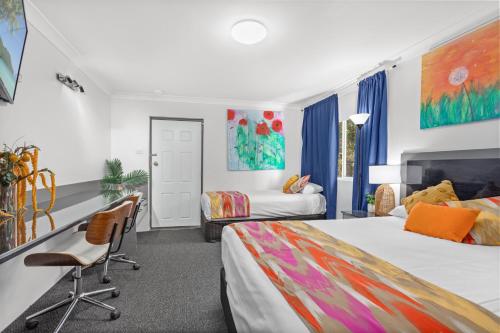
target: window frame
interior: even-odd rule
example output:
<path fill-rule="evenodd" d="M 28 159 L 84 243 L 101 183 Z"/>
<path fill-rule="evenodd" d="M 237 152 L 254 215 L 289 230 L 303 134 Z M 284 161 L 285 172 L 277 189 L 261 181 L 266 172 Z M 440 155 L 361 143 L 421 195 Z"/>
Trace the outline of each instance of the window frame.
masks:
<path fill-rule="evenodd" d="M 341 150 L 342 154 L 342 173 L 340 176 L 338 173 L 337 178 L 340 180 L 349 181 L 353 181 L 353 176 L 346 176 L 347 166 L 347 121 L 349 120 L 344 120 L 339 122 L 341 124 L 341 128 L 342 138 L 342 147 L 339 146 L 339 153 Z"/>

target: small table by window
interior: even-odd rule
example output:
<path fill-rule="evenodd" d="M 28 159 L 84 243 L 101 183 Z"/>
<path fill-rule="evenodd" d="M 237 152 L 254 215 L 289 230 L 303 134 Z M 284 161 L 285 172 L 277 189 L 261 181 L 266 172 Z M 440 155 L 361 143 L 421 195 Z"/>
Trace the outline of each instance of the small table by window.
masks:
<path fill-rule="evenodd" d="M 342 219 L 350 219 L 359 218 L 374 217 L 376 216 L 375 213 L 369 213 L 365 211 L 362 211 L 356 210 L 354 211 L 342 211 Z"/>

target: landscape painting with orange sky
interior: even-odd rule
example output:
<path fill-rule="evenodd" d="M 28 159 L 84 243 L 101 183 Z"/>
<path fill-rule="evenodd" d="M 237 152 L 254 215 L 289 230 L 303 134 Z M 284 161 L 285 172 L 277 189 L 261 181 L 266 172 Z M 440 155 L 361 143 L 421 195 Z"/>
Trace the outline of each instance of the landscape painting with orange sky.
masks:
<path fill-rule="evenodd" d="M 422 59 L 421 106 L 420 128 L 422 129 L 492 119 L 500 117 L 499 45 L 499 38 L 500 20 L 495 21 L 448 43 L 424 55 Z"/>

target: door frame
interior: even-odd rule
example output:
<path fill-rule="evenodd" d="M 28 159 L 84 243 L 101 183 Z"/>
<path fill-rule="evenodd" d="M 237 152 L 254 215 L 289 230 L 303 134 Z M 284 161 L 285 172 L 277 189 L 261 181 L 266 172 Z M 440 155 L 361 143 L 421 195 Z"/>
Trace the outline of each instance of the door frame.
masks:
<path fill-rule="evenodd" d="M 186 118 L 172 117 L 150 116 L 149 125 L 149 178 L 148 201 L 150 213 L 149 216 L 149 224 L 150 230 L 157 229 L 185 228 L 183 227 L 152 227 L 152 214 L 153 210 L 152 195 L 152 185 L 153 181 L 152 174 L 152 130 L 153 120 L 181 121 L 182 122 L 199 122 L 201 125 L 201 183 L 200 194 L 203 194 L 204 164 L 204 118 Z M 188 228 L 193 228 L 191 227 L 185 227 Z"/>

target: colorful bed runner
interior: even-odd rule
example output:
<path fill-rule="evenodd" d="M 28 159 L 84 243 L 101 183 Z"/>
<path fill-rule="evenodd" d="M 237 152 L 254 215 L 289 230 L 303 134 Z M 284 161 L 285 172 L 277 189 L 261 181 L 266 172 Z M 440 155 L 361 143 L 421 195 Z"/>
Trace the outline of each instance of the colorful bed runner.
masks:
<path fill-rule="evenodd" d="M 247 195 L 236 191 L 219 191 L 215 192 L 206 192 L 210 199 L 211 209 L 211 218 L 214 219 L 229 218 L 246 217 L 250 216 L 250 202 Z"/>
<path fill-rule="evenodd" d="M 467 300 L 412 275 L 382 260 L 347 243 L 339 240 L 301 221 L 278 222 L 251 222 L 230 224 L 266 275 L 280 292 L 311 332 L 492 332 L 499 332 L 500 319 L 496 315 Z"/>

